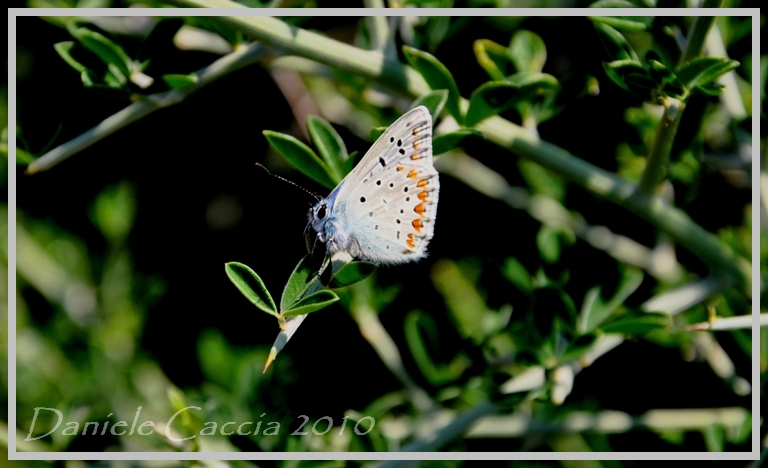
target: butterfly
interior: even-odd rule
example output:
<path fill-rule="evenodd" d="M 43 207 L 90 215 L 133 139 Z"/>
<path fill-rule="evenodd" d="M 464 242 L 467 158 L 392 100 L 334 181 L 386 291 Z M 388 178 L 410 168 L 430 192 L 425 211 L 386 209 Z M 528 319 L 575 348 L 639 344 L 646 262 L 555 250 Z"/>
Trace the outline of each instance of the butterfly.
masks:
<path fill-rule="evenodd" d="M 398 264 L 425 258 L 428 244 L 433 237 L 439 190 L 438 174 L 433 165 L 432 150 L 432 117 L 423 105 L 407 112 L 391 125 L 377 140 L 357 165 L 326 198 L 320 197 L 310 210 L 308 216 L 309 220 L 305 235 L 313 231 L 316 240 L 325 244 L 327 255 L 346 250 L 353 258 L 384 264 Z"/>

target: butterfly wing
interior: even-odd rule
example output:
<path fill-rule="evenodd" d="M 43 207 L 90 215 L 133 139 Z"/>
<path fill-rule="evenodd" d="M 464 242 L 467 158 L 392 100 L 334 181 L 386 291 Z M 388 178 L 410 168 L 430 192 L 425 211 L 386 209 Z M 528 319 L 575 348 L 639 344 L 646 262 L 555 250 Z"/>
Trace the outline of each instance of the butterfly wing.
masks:
<path fill-rule="evenodd" d="M 433 166 L 431 141 L 432 133 L 432 120 L 427 108 L 420 106 L 404 114 L 384 132 L 340 186 L 335 198 L 334 212 L 344 220 L 352 241 L 348 247 L 353 256 L 366 260 L 392 264 L 406 262 L 425 257 L 427 245 L 433 236 L 439 189 L 438 173 Z"/>

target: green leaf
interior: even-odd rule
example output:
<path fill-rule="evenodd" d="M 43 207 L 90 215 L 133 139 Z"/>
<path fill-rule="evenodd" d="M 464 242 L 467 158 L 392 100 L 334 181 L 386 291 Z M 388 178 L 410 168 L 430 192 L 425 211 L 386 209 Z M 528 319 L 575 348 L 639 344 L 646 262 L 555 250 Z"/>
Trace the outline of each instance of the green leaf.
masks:
<path fill-rule="evenodd" d="M 540 36 L 530 31 L 525 30 L 521 30 L 514 35 L 509 46 L 508 53 L 518 72 L 531 72 L 540 73 L 544 66 L 547 56 L 546 46 Z"/>
<path fill-rule="evenodd" d="M 116 87 L 123 88 L 128 82 L 127 74 L 126 76 L 120 69 L 120 68 L 113 64 L 107 64 L 107 69 L 108 71 L 105 80 L 108 84 L 112 83 L 116 83 Z M 107 80 L 109 76 L 114 77 L 114 81 Z"/>
<path fill-rule="evenodd" d="M 596 23 L 601 23 L 622 31 L 635 32 L 643 32 L 647 30 L 651 27 L 653 20 L 652 16 L 590 16 L 587 18 Z M 632 8 L 636 8 L 636 6 L 632 6 Z"/>
<path fill-rule="evenodd" d="M 134 224 L 137 203 L 133 188 L 128 182 L 124 181 L 118 184 L 104 189 L 96 198 L 89 208 L 89 218 L 111 244 L 120 244 L 126 240 Z"/>
<path fill-rule="evenodd" d="M 333 127 L 325 120 L 316 116 L 309 116 L 306 121 L 308 130 L 314 144 L 326 165 L 331 169 L 331 174 L 337 184 L 344 178 L 344 163 L 348 158 L 347 150 L 342 139 Z"/>
<path fill-rule="evenodd" d="M 690 90 L 702 85 L 706 85 L 712 83 L 720 76 L 738 67 L 739 62 L 720 57 L 700 57 L 690 61 L 677 71 L 677 76 L 682 82 L 684 86 Z"/>
<path fill-rule="evenodd" d="M 326 290 L 321 290 L 306 297 L 297 303 L 290 309 L 283 312 L 283 316 L 287 318 L 306 314 L 320 310 L 339 300 L 338 296 L 334 292 Z"/>
<path fill-rule="evenodd" d="M 336 289 L 348 286 L 363 280 L 369 276 L 377 270 L 380 264 L 362 261 L 353 261 L 343 266 L 335 275 L 329 285 L 330 288 Z"/>
<path fill-rule="evenodd" d="M 22 149 L 17 147 L 16 154 L 16 165 L 26 166 L 30 164 L 35 158 L 31 154 L 26 151 Z M 5 156 L 7 157 L 7 152 Z"/>
<path fill-rule="evenodd" d="M 447 89 L 449 93 L 448 99 L 446 104 L 449 111 L 459 124 L 463 124 L 464 120 L 460 107 L 460 95 L 455 80 L 447 68 L 431 54 L 407 46 L 403 46 L 403 51 L 408 63 L 419 72 L 433 90 Z"/>
<path fill-rule="evenodd" d="M 262 281 L 256 273 L 247 266 L 243 264 L 235 262 L 225 263 L 225 270 L 228 277 L 241 293 L 257 307 L 263 311 L 273 315 L 277 316 L 277 310 L 274 301 Z"/>
<path fill-rule="evenodd" d="M 292 273 L 282 293 L 280 305 L 280 310 L 285 311 L 295 302 L 300 299 L 310 286 L 317 273 L 311 267 L 313 263 L 311 255 L 306 255 L 299 262 Z"/>
<path fill-rule="evenodd" d="M 466 356 L 462 354 L 457 355 L 449 365 L 439 365 L 434 362 L 429 353 L 427 346 L 424 341 L 425 334 L 435 349 L 437 346 L 437 327 L 430 316 L 420 311 L 412 311 L 407 316 L 405 322 L 405 336 L 412 355 L 422 373 L 432 385 L 439 386 L 457 379 L 470 364 Z"/>
<path fill-rule="evenodd" d="M 72 31 L 74 36 L 89 50 L 98 56 L 105 64 L 116 66 L 125 77 L 130 76 L 131 72 L 131 60 L 121 47 L 99 33 L 86 28 L 77 28 Z"/>
<path fill-rule="evenodd" d="M 645 59 L 649 76 L 654 80 L 657 85 L 661 85 L 667 81 L 679 81 L 672 71 L 662 63 L 660 58 L 656 52 L 651 50 L 646 53 Z"/>
<path fill-rule="evenodd" d="M 591 349 L 597 338 L 597 334 L 590 333 L 579 337 L 568 345 L 560 357 L 560 361 L 563 363 L 579 358 Z"/>
<path fill-rule="evenodd" d="M 343 169 L 344 173 L 347 174 L 355 167 L 356 157 L 359 151 L 355 151 L 349 155 L 347 160 L 344 162 Z"/>
<path fill-rule="evenodd" d="M 373 127 L 371 131 L 371 141 L 373 142 L 377 141 L 382 134 L 386 131 L 388 127 Z"/>
<path fill-rule="evenodd" d="M 479 39 L 474 42 L 473 47 L 478 62 L 482 68 L 486 70 L 491 79 L 495 81 L 503 81 L 507 73 L 508 64 L 510 59 L 508 53 L 508 49 L 501 45 L 486 39 Z"/>
<path fill-rule="evenodd" d="M 533 282 L 530 274 L 524 266 L 516 259 L 512 257 L 507 258 L 507 259 L 502 267 L 502 273 L 512 284 L 525 294 L 530 295 L 533 291 Z"/>
<path fill-rule="evenodd" d="M 606 333 L 618 333 L 635 336 L 636 335 L 643 335 L 658 329 L 665 328 L 672 324 L 672 318 L 668 314 L 658 313 L 646 313 L 642 315 L 626 315 L 618 318 L 608 323 L 602 330 Z"/>
<path fill-rule="evenodd" d="M 549 74 L 532 73 L 517 77 L 514 81 L 504 81 L 486 82 L 475 90 L 471 96 L 465 124 L 469 127 L 476 125 L 483 120 L 513 107 L 519 102 L 554 91 L 559 87 L 557 80 Z"/>
<path fill-rule="evenodd" d="M 603 64 L 606 73 L 612 81 L 622 88 L 645 99 L 650 98 L 650 90 L 656 88 L 656 83 L 649 77 L 647 72 L 640 62 L 632 59 L 626 59 Z"/>
<path fill-rule="evenodd" d="M 589 290 L 585 295 L 581 311 L 579 316 L 578 327 L 579 332 L 584 333 L 590 332 L 596 328 L 606 320 L 631 294 L 635 292 L 642 282 L 644 274 L 641 270 L 633 268 L 627 268 L 624 272 L 614 295 L 609 301 L 603 301 L 600 297 L 601 287 L 597 286 Z"/>
<path fill-rule="evenodd" d="M 566 190 L 564 181 L 556 174 L 533 162 L 528 160 L 520 159 L 518 163 L 519 170 L 524 179 L 533 190 L 533 192 L 546 195 L 558 201 L 562 201 L 565 196 Z"/>
<path fill-rule="evenodd" d="M 93 72 L 89 70 L 84 70 L 86 71 L 81 72 L 81 79 L 85 87 L 88 88 L 98 87 L 102 85 L 96 84 L 96 78 Z"/>
<path fill-rule="evenodd" d="M 332 189 L 337 185 L 330 174 L 330 170 L 324 162 L 319 159 L 312 149 L 292 136 L 272 131 L 266 130 L 262 132 L 272 147 L 295 167 L 304 174 L 327 188 Z"/>
<path fill-rule="evenodd" d="M 183 74 L 168 74 L 162 76 L 163 81 L 172 89 L 180 89 L 197 83 L 199 80 L 198 76 L 194 74 L 185 75 Z"/>
<path fill-rule="evenodd" d="M 637 61 L 638 59 L 637 55 L 622 33 L 607 24 L 592 21 L 598 32 L 602 42 L 608 51 L 608 55 L 613 61 L 630 59 Z"/>
<path fill-rule="evenodd" d="M 561 248 L 557 230 L 544 224 L 537 233 L 536 242 L 540 255 L 544 261 L 551 264 L 557 261 L 561 252 Z"/>
<path fill-rule="evenodd" d="M 697 94 L 709 96 L 717 96 L 721 94 L 725 88 L 724 86 L 716 83 L 708 83 L 710 84 L 700 85 L 690 91 L 694 94 Z"/>
<path fill-rule="evenodd" d="M 461 129 L 434 137 L 432 141 L 432 145 L 433 155 L 437 155 L 445 153 L 454 149 L 460 146 L 464 139 L 472 135 L 482 137 L 484 133 L 472 128 L 468 128 L 466 129 Z"/>
<path fill-rule="evenodd" d="M 74 41 L 67 41 L 65 42 L 61 42 L 53 45 L 55 50 L 67 64 L 77 71 L 81 73 L 86 71 L 88 69 L 86 67 L 78 62 L 72 57 L 70 52 L 74 46 Z"/>
<path fill-rule="evenodd" d="M 444 89 L 432 91 L 420 97 L 414 101 L 410 108 L 411 109 L 421 106 L 425 106 L 428 110 L 433 119 L 437 118 L 440 114 L 448 98 L 448 90 Z"/>

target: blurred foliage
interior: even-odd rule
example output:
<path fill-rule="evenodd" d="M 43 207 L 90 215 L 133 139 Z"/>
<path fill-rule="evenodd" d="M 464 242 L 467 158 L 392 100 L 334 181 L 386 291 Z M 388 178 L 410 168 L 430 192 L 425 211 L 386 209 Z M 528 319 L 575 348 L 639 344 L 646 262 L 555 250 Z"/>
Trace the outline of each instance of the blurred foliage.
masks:
<path fill-rule="evenodd" d="M 751 162 L 742 156 L 750 142 L 752 52 L 742 44 L 752 34 L 749 17 L 718 18 L 715 24 L 726 57 L 700 57 L 681 65 L 679 40 L 690 32 L 691 17 L 580 17 L 604 48 L 586 52 L 597 67 L 562 70 L 563 51 L 549 48 L 546 22 L 533 23 L 537 31 L 525 29 L 526 18 L 476 18 L 420 17 L 387 18 L 385 35 L 397 60 L 411 65 L 434 90 L 414 101 L 398 97 L 340 68 L 302 75 L 305 94 L 327 118 L 309 117 L 305 132 L 262 131 L 272 150 L 321 187 L 333 188 L 357 161 L 344 140 L 354 136 L 368 140 L 410 107 L 426 104 L 437 122 L 434 143 L 441 179 L 441 218 L 430 259 L 427 274 L 398 281 L 362 261 L 337 275 L 330 291 L 308 292 L 313 277 L 303 259 L 281 258 L 292 272 L 278 304 L 259 275 L 241 263 L 227 263 L 228 277 L 256 307 L 279 318 L 328 308 L 346 310 L 370 349 L 350 348 L 357 337 L 339 334 L 329 337 L 348 380 L 314 382 L 292 369 L 298 356 L 285 352 L 267 374 L 260 371 L 269 356 L 269 343 L 236 343 L 215 325 L 196 330 L 198 384 L 180 385 L 167 376 L 172 362 L 162 362 L 145 346 L 148 315 L 175 287 L 189 294 L 206 294 L 139 267 L 140 248 L 128 240 L 141 225 L 140 182 L 129 180 L 102 185 L 82 211 L 99 235 L 100 248 L 89 229 L 73 230 L 17 201 L 16 291 L 2 290 L 3 325 L 8 294 L 15 294 L 17 450 L 222 451 L 389 451 L 405 450 L 644 451 L 749 451 L 752 415 L 747 401 L 753 391 L 762 393 L 768 358 L 768 339 L 761 329 L 760 382 L 750 382 L 745 363 L 752 359 L 750 330 L 691 333 L 683 326 L 708 321 L 707 306 L 714 306 L 718 317 L 749 315 L 752 301 L 734 288 L 713 287 L 694 304 L 671 310 L 656 298 L 681 298 L 690 284 L 708 288 L 697 260 L 681 251 L 665 236 L 601 212 L 604 206 L 556 173 L 484 145 L 482 133 L 471 127 L 497 114 L 546 139 L 574 107 L 608 92 L 621 105 L 626 137 L 608 149 L 606 166 L 629 181 L 640 181 L 662 118 L 660 104 L 669 109 L 671 100 L 684 103 L 688 125 L 676 135 L 661 195 L 685 210 L 726 184 L 737 194 L 710 208 L 719 239 L 738 255 L 751 259 L 751 205 L 738 190 L 749 191 Z M 225 54 L 248 43 L 247 38 L 209 18 L 164 19 L 129 34 L 104 21 L 59 17 L 46 19 L 72 38 L 49 46 L 80 80 L 68 82 L 128 103 L 193 83 L 192 69 L 162 70 L 163 51 L 175 44 L 182 55 L 196 49 L 178 46 L 198 33 Z M 621 404 L 588 397 L 580 388 L 612 387 L 629 372 L 654 381 L 666 361 L 635 369 L 591 366 L 621 349 L 654 350 L 654 357 L 678 355 L 685 366 L 704 366 L 702 382 L 723 387 L 692 406 L 649 406 L 664 399 L 628 395 Z M 519 230 L 497 256 L 474 254 L 447 229 L 453 210 L 463 222 L 476 214 L 451 193 L 455 189 L 476 206 L 493 208 L 494 218 L 477 218 L 473 242 L 484 243 L 484 229 Z M 354 392 L 365 399 L 332 416 L 287 396 L 297 387 L 301 393 Z M 17 130 L 17 184 L 27 164 L 47 151 L 56 136 L 26 140 L 25 134 L 35 122 L 20 120 Z M 355 367 L 370 367 L 374 359 L 392 374 L 394 386 L 374 390 L 355 379 Z M 73 421 L 80 432 L 89 420 L 100 430 L 131 429 L 132 420 L 154 433 L 95 437 L 62 432 Z M 363 20 L 348 24 L 357 47 L 373 48 L 380 24 Z M 765 205 L 761 203 L 760 300 L 768 274 Z M 113 2 L 33 0 L 29 6 L 110 6 Z M 39 407 L 61 410 L 61 427 L 54 412 L 41 410 L 32 434 L 40 439 L 24 441 Z M 2 206 L 2 262 L 7 262 L 7 208 Z M 287 22 L 323 30 L 323 20 L 287 17 Z M 407 2 L 389 6 L 453 6 L 453 1 Z M 506 6 L 505 1 L 468 1 L 469 6 Z M 297 347 L 313 330 L 307 324 L 290 346 Z M 422 302 L 397 301 L 415 287 Z M 594 133 L 581 139 L 600 139 L 600 121 L 592 114 Z M 338 461 L 321 466 L 357 466 L 365 463 Z M 242 1 L 249 6 L 274 6 L 277 2 Z M 481 155 L 491 153 L 509 159 L 502 164 Z M 7 159 L 7 123 L 2 139 Z M 4 440 L 14 432 L 3 423 Z M 258 323 L 273 324 L 259 313 Z M 325 311 L 309 318 L 321 322 Z"/>

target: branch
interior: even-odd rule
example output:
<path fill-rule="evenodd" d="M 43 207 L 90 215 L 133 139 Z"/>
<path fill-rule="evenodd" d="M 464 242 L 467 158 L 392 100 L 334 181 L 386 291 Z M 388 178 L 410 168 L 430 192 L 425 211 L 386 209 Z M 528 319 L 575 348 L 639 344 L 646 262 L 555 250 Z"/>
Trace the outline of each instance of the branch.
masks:
<path fill-rule="evenodd" d="M 495 115 L 477 126 L 485 135 L 487 140 L 535 162 L 603 197 L 639 215 L 670 236 L 706 262 L 713 270 L 749 297 L 751 293 L 751 267 L 747 260 L 736 255 L 713 235 L 696 224 L 683 212 L 662 201 L 642 196 L 631 196 L 636 190 L 636 185 L 572 155 L 563 149 L 539 139 L 520 127 Z M 421 96 L 430 90 L 424 79 L 415 70 L 398 62 L 387 61 L 381 53 L 362 50 L 318 34 L 288 25 L 276 18 L 241 16 L 237 17 L 212 17 L 211 19 L 255 38 L 285 52 L 307 58 L 369 79 L 390 87 L 398 93 L 413 97 Z M 174 4 L 187 7 L 242 7 L 238 4 L 227 0 L 168 0 Z M 461 104 L 466 107 L 466 99 Z"/>
<path fill-rule="evenodd" d="M 695 16 L 688 38 L 687 44 L 680 59 L 679 65 L 683 65 L 693 59 L 699 56 L 703 49 L 706 37 L 711 27 L 715 20 L 715 16 Z M 722 5 L 722 0 L 704 0 L 701 8 L 718 8 Z"/>
<path fill-rule="evenodd" d="M 686 326 L 683 330 L 690 331 L 719 330 L 748 329 L 753 328 L 753 315 L 741 315 L 743 316 L 725 317 L 717 317 L 709 321 Z M 759 319 L 759 326 L 762 327 L 768 326 L 768 314 L 760 314 Z"/>
<path fill-rule="evenodd" d="M 158 110 L 181 102 L 192 93 L 218 79 L 234 71 L 263 59 L 267 54 L 266 48 L 259 44 L 252 44 L 220 58 L 207 67 L 195 73 L 197 77 L 197 82 L 183 88 L 143 97 L 117 113 L 109 117 L 93 128 L 73 139 L 53 149 L 31 163 L 26 170 L 26 174 L 34 174 L 48 169 L 126 126 Z"/>

